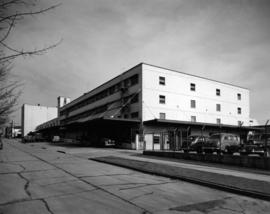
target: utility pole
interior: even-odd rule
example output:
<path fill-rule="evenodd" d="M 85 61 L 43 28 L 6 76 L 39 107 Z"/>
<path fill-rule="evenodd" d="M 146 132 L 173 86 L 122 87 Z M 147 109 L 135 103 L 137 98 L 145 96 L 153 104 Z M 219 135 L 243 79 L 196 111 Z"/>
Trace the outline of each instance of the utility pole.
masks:
<path fill-rule="evenodd" d="M 265 124 L 265 131 L 264 129 L 265 133 L 265 137 L 264 141 L 265 139 L 264 146 L 264 157 L 267 157 L 267 143 L 268 139 L 267 134 L 267 125 L 269 121 L 268 119 Z"/>

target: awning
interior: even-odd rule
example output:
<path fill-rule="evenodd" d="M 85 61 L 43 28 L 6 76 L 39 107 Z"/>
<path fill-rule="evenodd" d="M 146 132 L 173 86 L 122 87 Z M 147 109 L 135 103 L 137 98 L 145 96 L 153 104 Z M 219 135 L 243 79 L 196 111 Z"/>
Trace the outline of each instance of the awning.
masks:
<path fill-rule="evenodd" d="M 237 129 L 254 131 L 257 130 L 264 130 L 260 127 L 248 126 L 239 126 L 224 124 L 205 123 L 200 122 L 182 121 L 176 120 L 158 119 L 154 119 L 152 120 L 144 121 L 144 124 L 147 125 L 175 125 L 173 126 L 178 125 L 198 127 L 207 127 L 222 128 Z"/>

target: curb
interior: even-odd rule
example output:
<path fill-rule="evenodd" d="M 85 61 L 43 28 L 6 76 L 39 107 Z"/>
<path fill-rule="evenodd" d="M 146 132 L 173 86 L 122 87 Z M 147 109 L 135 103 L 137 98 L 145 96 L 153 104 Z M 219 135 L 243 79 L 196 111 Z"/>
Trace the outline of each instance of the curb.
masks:
<path fill-rule="evenodd" d="M 166 165 L 166 164 L 153 163 L 149 162 L 136 160 L 121 158 L 113 156 L 107 156 L 105 157 L 93 158 L 89 158 L 89 160 L 110 164 L 130 169 L 138 171 L 145 173 L 150 174 L 181 180 L 196 184 L 197 184 L 225 191 L 251 197 L 260 199 L 270 201 L 270 194 L 265 192 L 254 189 L 253 190 L 249 189 L 240 188 L 233 184 L 229 185 L 229 184 L 225 185 L 221 183 L 216 182 L 212 182 L 207 179 L 199 179 L 193 176 L 187 176 L 183 175 L 184 173 L 179 176 L 179 171 L 192 171 L 198 173 L 198 172 L 208 176 L 208 177 L 212 175 L 221 176 L 217 173 L 207 172 L 191 169 L 186 169 L 179 167 Z M 262 181 L 255 181 L 250 179 L 231 176 L 226 175 L 222 175 L 224 179 L 222 180 L 228 180 L 228 178 L 239 179 L 240 183 L 241 182 L 249 180 L 253 181 L 253 186 L 263 186 L 266 184 Z M 166 171 L 161 169 L 165 169 L 169 169 Z M 135 165 L 131 163 L 135 163 Z"/>

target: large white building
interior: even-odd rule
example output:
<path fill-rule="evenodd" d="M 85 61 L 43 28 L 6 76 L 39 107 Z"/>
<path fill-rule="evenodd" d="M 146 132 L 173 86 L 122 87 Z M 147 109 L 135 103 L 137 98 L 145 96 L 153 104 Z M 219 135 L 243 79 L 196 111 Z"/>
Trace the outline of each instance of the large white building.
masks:
<path fill-rule="evenodd" d="M 147 147 L 149 141 L 152 147 L 159 136 L 159 141 L 165 140 L 161 133 L 166 133 L 167 139 L 172 128 L 181 130 L 188 130 L 189 134 L 191 128 L 208 130 L 204 126 L 211 127 L 208 131 L 214 131 L 223 127 L 230 129 L 236 129 L 240 127 L 246 127 L 250 125 L 250 105 L 249 90 L 245 88 L 197 76 L 144 63 L 140 63 L 127 71 L 121 74 L 60 108 L 60 113 L 59 120 L 66 137 L 94 141 L 103 137 L 114 138 L 118 138 L 118 141 L 123 141 L 125 146 L 134 148 L 143 147 L 138 143 L 145 141 L 143 146 Z"/>
<path fill-rule="evenodd" d="M 176 71 L 145 64 L 141 64 L 142 88 L 142 109 L 143 121 L 145 121 L 157 118 L 173 120 L 187 121 L 209 123 L 219 123 L 231 125 L 237 125 L 241 124 L 246 126 L 249 125 L 250 115 L 250 105 L 249 90 L 245 88 L 221 82 L 184 73 Z"/>
<path fill-rule="evenodd" d="M 33 132 L 35 131 L 37 126 L 52 119 L 57 117 L 57 108 L 55 107 L 49 107 L 45 106 L 35 105 L 24 104 L 21 109 L 21 121 L 22 133 L 22 137 L 26 136 L 29 132 Z"/>
<path fill-rule="evenodd" d="M 85 120 L 100 117 L 137 118 L 146 121 L 158 118 L 163 119 L 209 123 L 219 123 L 231 125 L 239 125 L 240 123 L 245 126 L 249 126 L 250 116 L 250 105 L 249 90 L 245 88 L 213 80 L 159 67 L 142 63 L 131 69 L 66 105 L 60 110 L 61 114 L 60 121 L 68 121 Z M 122 110 L 128 107 L 127 111 Z M 121 100 L 122 96 L 125 100 Z"/>

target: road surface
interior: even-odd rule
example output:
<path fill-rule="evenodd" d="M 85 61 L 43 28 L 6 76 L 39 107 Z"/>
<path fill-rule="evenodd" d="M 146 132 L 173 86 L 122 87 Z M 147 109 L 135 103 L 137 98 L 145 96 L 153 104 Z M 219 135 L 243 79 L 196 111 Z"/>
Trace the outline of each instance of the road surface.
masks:
<path fill-rule="evenodd" d="M 206 213 L 212 214 L 217 213 L 264 213 L 269 213 L 270 209 L 270 202 L 262 200 L 237 195 L 181 181 L 142 173 L 135 171 L 90 160 L 87 158 L 110 155 L 126 156 L 135 154 L 136 151 L 115 150 L 109 149 L 79 148 L 73 147 L 61 149 L 61 146 L 57 146 L 46 143 L 39 143 L 23 144 L 15 140 L 4 140 L 4 149 L 0 151 L 0 213 L 6 213 L 26 214 L 36 213 L 40 214 L 47 213 L 53 214 L 64 213 L 66 214 L 71 213 L 77 214 L 84 213 L 113 213 L 117 214 L 126 213 L 187 213 L 191 214 Z"/>

